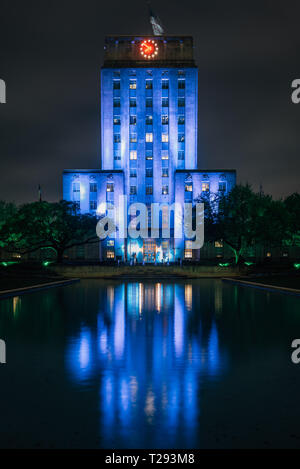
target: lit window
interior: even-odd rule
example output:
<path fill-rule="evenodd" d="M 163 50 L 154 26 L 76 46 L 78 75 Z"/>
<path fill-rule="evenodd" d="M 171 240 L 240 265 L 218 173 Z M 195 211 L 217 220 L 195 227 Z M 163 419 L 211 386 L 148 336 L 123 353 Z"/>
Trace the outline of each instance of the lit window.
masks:
<path fill-rule="evenodd" d="M 120 80 L 113 80 L 113 89 L 118 90 L 120 89 Z"/>
<path fill-rule="evenodd" d="M 136 115 L 130 115 L 130 125 L 136 125 L 137 120 Z"/>
<path fill-rule="evenodd" d="M 165 143 L 169 141 L 168 134 L 167 133 L 163 133 L 162 136 L 162 142 L 166 142 Z"/>
<path fill-rule="evenodd" d="M 111 250 L 107 250 L 106 253 L 106 258 L 109 259 L 114 259 L 115 255 L 114 251 Z"/>
<path fill-rule="evenodd" d="M 106 187 L 107 192 L 114 192 L 114 184 L 112 183 L 107 183 L 107 189 Z"/>
<path fill-rule="evenodd" d="M 152 195 L 153 193 L 153 186 L 151 185 L 147 185 L 146 188 L 146 195 Z"/>
<path fill-rule="evenodd" d="M 153 85 L 152 80 L 146 80 L 146 89 L 153 89 Z"/>
<path fill-rule="evenodd" d="M 169 169 L 167 168 L 162 168 L 162 177 L 168 177 L 169 175 Z"/>
<path fill-rule="evenodd" d="M 272 256 L 271 252 L 267 252 L 266 257 L 270 258 Z"/>
<path fill-rule="evenodd" d="M 162 160 L 168 160 L 169 158 L 169 157 L 168 153 L 163 153 L 162 156 Z"/>
<path fill-rule="evenodd" d="M 214 246 L 215 244 L 215 248 L 223 248 L 223 241 L 219 240 L 220 241 L 215 241 Z"/>
<path fill-rule="evenodd" d="M 162 186 L 162 193 L 163 195 L 167 195 L 168 193 L 168 187 L 169 186 L 166 185 Z"/>
<path fill-rule="evenodd" d="M 137 134 L 131 134 L 130 137 L 130 142 L 132 143 L 136 143 L 137 141 Z"/>
<path fill-rule="evenodd" d="M 219 182 L 219 191 L 222 192 L 226 192 L 226 182 Z"/>
<path fill-rule="evenodd" d="M 146 133 L 146 142 L 153 142 L 153 133 Z"/>
<path fill-rule="evenodd" d="M 131 150 L 130 153 L 130 160 L 136 160 L 137 158 L 137 151 L 135 150 Z"/>
<path fill-rule="evenodd" d="M 168 107 L 169 105 L 169 99 L 164 97 L 163 99 L 162 97 L 162 107 Z"/>
<path fill-rule="evenodd" d="M 210 184 L 207 182 L 202 182 L 202 192 L 209 192 L 210 190 Z"/>
<path fill-rule="evenodd" d="M 121 122 L 120 117 L 121 116 L 114 116 L 114 117 L 113 121 L 114 125 L 120 125 Z"/>
<path fill-rule="evenodd" d="M 184 142 L 185 140 L 185 135 L 183 134 L 178 134 L 178 142 Z"/>
<path fill-rule="evenodd" d="M 146 107 L 148 108 L 153 106 L 153 102 L 152 98 L 146 98 Z"/>
<path fill-rule="evenodd" d="M 178 107 L 184 107 L 185 105 L 185 98 L 183 97 L 179 97 L 178 100 Z"/>
<path fill-rule="evenodd" d="M 120 98 L 114 98 L 113 103 L 113 107 L 118 108 L 120 107 Z"/>
<path fill-rule="evenodd" d="M 135 90 L 136 88 L 136 80 L 131 79 L 130 82 L 129 86 L 131 90 L 132 89 Z"/>
<path fill-rule="evenodd" d="M 90 192 L 97 192 L 97 183 L 90 183 Z"/>
<path fill-rule="evenodd" d="M 152 115 L 147 115 L 146 118 L 146 125 L 152 125 L 153 121 L 153 119 Z"/>
<path fill-rule="evenodd" d="M 97 208 L 97 202 L 95 201 L 90 201 L 90 210 L 96 210 Z"/>
<path fill-rule="evenodd" d="M 137 188 L 134 184 L 134 186 L 130 186 L 130 195 L 136 195 L 137 193 Z"/>
<path fill-rule="evenodd" d="M 162 89 L 169 89 L 169 80 L 165 79 L 163 79 L 162 82 Z"/>
<path fill-rule="evenodd" d="M 193 188 L 192 183 L 186 183 L 185 186 L 185 192 L 192 192 L 193 190 Z"/>
<path fill-rule="evenodd" d="M 185 80 L 183 79 L 179 79 L 178 82 L 178 89 L 185 89 Z"/>
<path fill-rule="evenodd" d="M 146 168 L 146 177 L 151 177 L 152 179 L 153 175 L 153 168 Z"/>
<path fill-rule="evenodd" d="M 113 247 L 115 244 L 113 239 L 108 239 L 107 242 L 107 246 Z"/>
<path fill-rule="evenodd" d="M 178 125 L 184 125 L 185 123 L 185 116 L 183 115 L 179 115 L 178 118 Z"/>
<path fill-rule="evenodd" d="M 121 138 L 120 134 L 114 134 L 114 143 L 119 143 L 121 142 Z"/>
<path fill-rule="evenodd" d="M 178 154 L 178 160 L 182 161 L 183 159 L 184 161 L 185 157 L 184 151 L 179 151 Z"/>
<path fill-rule="evenodd" d="M 136 107 L 136 98 L 130 98 L 130 107 Z"/>
<path fill-rule="evenodd" d="M 168 115 L 162 115 L 162 123 L 163 125 L 167 125 L 169 120 L 169 119 Z"/>

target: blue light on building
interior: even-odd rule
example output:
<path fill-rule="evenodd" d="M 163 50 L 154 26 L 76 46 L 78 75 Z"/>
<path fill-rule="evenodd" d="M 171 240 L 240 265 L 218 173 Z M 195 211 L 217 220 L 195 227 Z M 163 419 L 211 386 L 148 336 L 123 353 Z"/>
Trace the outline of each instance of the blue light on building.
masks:
<path fill-rule="evenodd" d="M 216 170 L 198 169 L 197 139 L 198 115 L 198 70 L 193 57 L 193 37 L 158 36 L 148 37 L 127 36 L 129 37 L 106 37 L 105 42 L 105 53 L 104 62 L 101 72 L 101 169 L 87 170 L 65 170 L 63 176 L 63 199 L 78 202 L 83 213 L 94 213 L 100 216 L 114 209 L 121 195 L 127 196 L 128 205 L 137 202 L 146 204 L 150 208 L 152 203 L 169 204 L 191 202 L 203 192 L 216 193 L 230 191 L 235 184 L 236 175 L 234 170 Z M 174 220 L 171 216 L 171 237 L 166 239 L 161 237 L 156 239 L 122 239 L 118 238 L 102 240 L 100 254 L 101 259 L 135 260 L 139 262 L 167 262 L 185 258 L 195 258 L 195 254 L 191 253 L 184 238 L 174 240 Z"/>

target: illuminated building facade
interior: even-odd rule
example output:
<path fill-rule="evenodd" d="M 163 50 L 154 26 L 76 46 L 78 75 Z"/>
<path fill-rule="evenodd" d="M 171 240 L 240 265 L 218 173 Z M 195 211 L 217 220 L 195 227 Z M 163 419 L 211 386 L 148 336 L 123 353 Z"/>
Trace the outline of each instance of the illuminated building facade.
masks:
<path fill-rule="evenodd" d="M 132 36 L 110 37 L 105 38 L 105 55 L 101 75 L 101 169 L 91 170 L 65 170 L 63 177 L 63 199 L 78 202 L 83 213 L 95 213 L 100 216 L 106 215 L 113 211 L 121 195 L 127 196 L 127 204 L 144 203 L 149 211 L 149 221 L 151 203 L 158 203 L 168 206 L 177 203 L 193 202 L 203 192 L 210 193 L 230 191 L 235 183 L 235 171 L 197 169 L 198 85 L 198 69 L 194 62 L 192 37 L 164 36 L 142 37 Z M 187 258 L 198 258 L 200 253 L 191 252 L 186 239 L 174 239 L 174 218 L 171 212 L 170 224 L 171 238 L 161 238 L 134 239 L 108 238 L 102 242 L 100 258 L 127 260 L 135 258 L 138 262 L 171 261 Z M 162 228 L 168 215 L 162 206 L 161 223 Z"/>

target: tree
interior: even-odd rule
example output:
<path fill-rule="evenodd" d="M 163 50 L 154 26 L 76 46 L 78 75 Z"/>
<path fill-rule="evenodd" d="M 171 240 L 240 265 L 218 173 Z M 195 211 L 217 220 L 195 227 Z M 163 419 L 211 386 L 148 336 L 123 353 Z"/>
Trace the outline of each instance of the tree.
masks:
<path fill-rule="evenodd" d="M 300 246 L 300 193 L 294 193 L 287 197 L 284 201 L 284 205 L 288 221 L 286 222 L 288 223 L 287 244 L 294 246 Z"/>
<path fill-rule="evenodd" d="M 73 247 L 98 242 L 99 240 L 96 234 L 97 217 L 91 215 L 78 213 L 78 209 L 75 203 L 64 201 L 58 203 L 38 202 L 23 205 L 19 209 L 0 229 L 0 237 L 5 239 L 6 249 L 12 252 L 18 252 L 24 254 L 47 248 L 55 251 L 57 258 L 57 262 L 62 262 L 65 250 Z"/>
<path fill-rule="evenodd" d="M 16 213 L 17 209 L 16 205 L 13 203 L 8 203 L 4 201 L 0 201 L 0 232 L 1 234 L 1 229 L 10 218 Z M 5 237 L 0 236 L 0 247 L 5 247 Z"/>
<path fill-rule="evenodd" d="M 236 264 L 240 262 L 241 256 L 246 249 L 256 244 L 280 245 L 283 241 L 286 235 L 286 218 L 282 201 L 273 201 L 271 196 L 254 193 L 250 186 L 248 185 L 236 185 L 231 192 L 225 195 L 220 194 L 210 197 L 204 197 L 205 211 L 205 239 L 211 242 L 221 240 L 227 244 L 233 252 Z"/>

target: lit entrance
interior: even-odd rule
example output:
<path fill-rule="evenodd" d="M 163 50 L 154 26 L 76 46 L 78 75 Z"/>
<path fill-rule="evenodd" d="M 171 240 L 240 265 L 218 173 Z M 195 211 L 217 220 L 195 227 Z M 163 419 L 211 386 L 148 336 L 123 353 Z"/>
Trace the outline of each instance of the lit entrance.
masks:
<path fill-rule="evenodd" d="M 156 245 L 155 240 L 151 239 L 144 239 L 143 242 L 143 257 L 146 263 L 147 262 L 155 262 L 156 252 Z"/>

